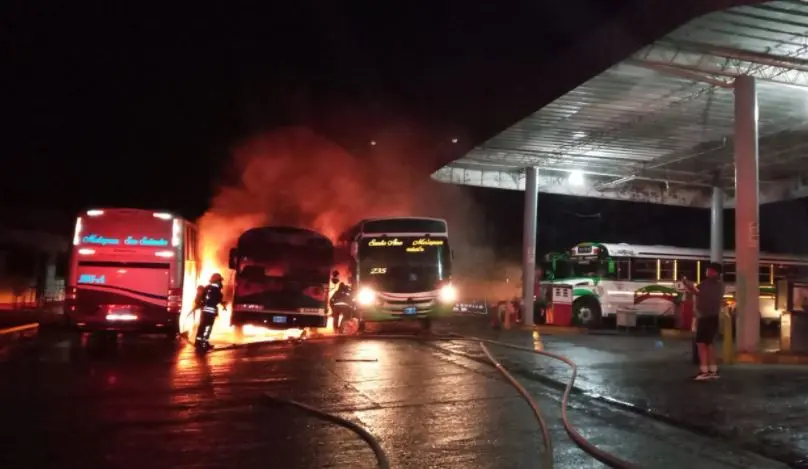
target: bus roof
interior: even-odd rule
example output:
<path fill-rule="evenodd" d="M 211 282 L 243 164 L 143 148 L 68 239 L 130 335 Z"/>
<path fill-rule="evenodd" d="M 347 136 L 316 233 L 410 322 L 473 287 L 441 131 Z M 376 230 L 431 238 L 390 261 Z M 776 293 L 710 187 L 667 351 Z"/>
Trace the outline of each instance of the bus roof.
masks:
<path fill-rule="evenodd" d="M 105 214 L 130 214 L 135 215 L 152 214 L 157 218 L 161 218 L 165 219 L 174 218 L 185 219 L 183 217 L 164 210 L 156 210 L 132 208 L 120 207 L 96 207 L 81 211 L 78 216 L 97 216 Z"/>
<path fill-rule="evenodd" d="M 263 226 L 249 229 L 245 231 L 239 236 L 238 243 L 240 247 L 245 243 L 249 244 L 273 241 L 279 239 L 285 239 L 292 240 L 297 239 L 303 241 L 316 241 L 323 246 L 334 246 L 328 237 L 321 233 L 310 229 L 290 226 Z M 274 240 L 272 235 L 277 235 Z"/>
<path fill-rule="evenodd" d="M 438 236 L 448 236 L 448 225 L 445 219 L 426 217 L 386 217 L 382 218 L 375 218 L 365 219 L 357 224 L 358 230 L 356 232 L 367 235 L 377 235 L 384 234 L 396 236 L 416 233 L 415 231 L 409 230 L 398 232 L 398 230 L 390 230 L 380 231 L 371 227 L 369 229 L 368 225 L 379 224 L 386 222 L 393 222 L 400 221 L 404 222 L 408 221 L 417 222 L 431 222 L 431 227 L 427 230 L 417 232 L 417 234 L 426 234 Z"/>
<path fill-rule="evenodd" d="M 600 243 L 586 242 L 575 246 L 596 245 L 606 249 L 609 255 L 617 257 L 654 258 L 668 258 L 702 260 L 708 260 L 711 252 L 707 249 L 678 247 L 659 245 L 642 245 L 623 243 Z M 808 264 L 808 256 L 795 255 L 760 252 L 759 256 L 760 262 L 787 264 Z M 724 261 L 735 261 L 734 251 L 724 251 Z"/>

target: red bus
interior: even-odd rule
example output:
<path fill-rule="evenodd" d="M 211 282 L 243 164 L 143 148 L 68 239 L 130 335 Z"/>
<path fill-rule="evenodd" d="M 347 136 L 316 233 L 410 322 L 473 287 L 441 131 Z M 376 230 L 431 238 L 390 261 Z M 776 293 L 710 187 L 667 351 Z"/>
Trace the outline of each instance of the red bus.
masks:
<path fill-rule="evenodd" d="M 197 227 L 183 218 L 168 213 L 137 209 L 113 208 L 88 210 L 77 217 L 70 263 L 65 312 L 68 323 L 83 331 L 137 332 L 165 333 L 168 337 L 175 337 L 178 331 L 183 303 L 193 299 L 198 282 Z"/>

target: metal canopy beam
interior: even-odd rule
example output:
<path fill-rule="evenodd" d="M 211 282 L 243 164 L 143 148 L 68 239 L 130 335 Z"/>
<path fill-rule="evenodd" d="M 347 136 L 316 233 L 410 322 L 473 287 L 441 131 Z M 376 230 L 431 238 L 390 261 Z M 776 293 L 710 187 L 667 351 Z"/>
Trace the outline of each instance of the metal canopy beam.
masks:
<path fill-rule="evenodd" d="M 712 193 L 710 187 L 700 188 L 677 187 L 658 182 L 640 181 L 632 184 L 597 190 L 596 186 L 611 181 L 607 179 L 587 178 L 584 184 L 577 186 L 570 184 L 567 177 L 541 172 L 538 177 L 538 192 L 555 194 L 661 204 L 694 207 L 709 208 L 711 203 Z M 440 182 L 510 190 L 525 190 L 525 179 L 522 171 L 503 171 L 462 168 L 447 166 L 432 174 L 432 178 Z"/>
<path fill-rule="evenodd" d="M 693 73 L 700 73 L 707 74 L 713 82 L 720 83 L 720 77 L 735 77 L 742 76 L 747 72 L 752 76 L 761 80 L 795 86 L 808 87 L 808 71 L 799 69 L 786 65 L 786 57 L 771 56 L 769 64 L 763 64 L 756 61 L 723 55 L 716 51 L 693 52 L 687 49 L 676 48 L 675 43 L 663 43 L 648 46 L 630 59 L 625 63 L 656 67 L 670 67 Z M 805 53 L 807 49 L 800 49 L 800 53 Z"/>

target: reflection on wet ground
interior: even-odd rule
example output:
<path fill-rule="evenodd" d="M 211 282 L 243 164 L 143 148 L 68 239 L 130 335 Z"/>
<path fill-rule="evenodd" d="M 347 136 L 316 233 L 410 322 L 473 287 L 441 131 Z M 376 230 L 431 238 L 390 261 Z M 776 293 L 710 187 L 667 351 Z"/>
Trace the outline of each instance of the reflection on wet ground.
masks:
<path fill-rule="evenodd" d="M 74 335 L 43 335 L 38 342 L 0 361 L 2 438 L 11 451 L 0 451 L 0 468 L 60 467 L 139 468 L 145 467 L 244 468 L 376 467 L 374 457 L 365 443 L 347 430 L 312 418 L 292 408 L 265 406 L 260 398 L 261 392 L 293 399 L 360 423 L 380 439 L 395 468 L 504 468 L 537 467 L 541 445 L 539 432 L 526 404 L 492 367 L 445 351 L 454 346 L 471 352 L 474 344 L 439 344 L 408 340 L 336 340 L 295 345 L 288 343 L 223 350 L 200 357 L 185 343 L 149 337 L 128 337 L 98 342 Z M 783 466 L 706 438 L 606 406 L 577 401 L 570 416 L 591 442 L 647 467 L 762 468 Z M 559 422 L 558 391 L 536 382 L 526 382 L 552 423 L 557 468 L 603 468 L 568 441 Z"/>
<path fill-rule="evenodd" d="M 797 467 L 808 467 L 808 419 L 803 411 L 808 401 L 803 391 L 808 383 L 808 367 L 740 365 L 721 367 L 721 380 L 707 383 L 692 382 L 689 378 L 697 371 L 691 361 L 691 342 L 686 340 L 624 335 L 543 335 L 542 342 L 545 349 L 571 358 L 579 365 L 579 373 L 576 386 L 590 396 L 599 396 L 605 401 L 628 406 L 639 412 L 651 412 L 662 421 L 702 434 L 713 436 Z M 548 383 L 566 383 L 570 372 L 565 365 L 543 358 L 505 350 L 501 350 L 502 363 L 525 378 L 531 378 Z M 532 341 L 530 333 L 522 331 L 482 331 L 478 327 L 465 330 L 529 347 Z M 480 351 L 465 344 L 443 344 L 458 352 L 465 352 L 478 359 L 485 359 Z M 461 323 L 454 328 L 462 330 L 469 324 Z"/>

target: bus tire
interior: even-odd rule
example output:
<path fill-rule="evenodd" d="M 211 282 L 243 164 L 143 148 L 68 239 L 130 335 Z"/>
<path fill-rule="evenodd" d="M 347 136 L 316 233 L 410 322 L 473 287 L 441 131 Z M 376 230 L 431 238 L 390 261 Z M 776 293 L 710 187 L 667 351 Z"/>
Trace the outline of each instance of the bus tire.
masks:
<path fill-rule="evenodd" d="M 356 335 L 359 331 L 360 328 L 358 319 L 351 317 L 343 317 L 338 327 L 338 331 L 339 335 L 348 336 Z"/>
<path fill-rule="evenodd" d="M 602 318 L 602 312 L 600 304 L 597 298 L 590 296 L 583 296 L 573 302 L 573 323 L 577 326 L 589 328 L 595 328 L 599 326 Z"/>

